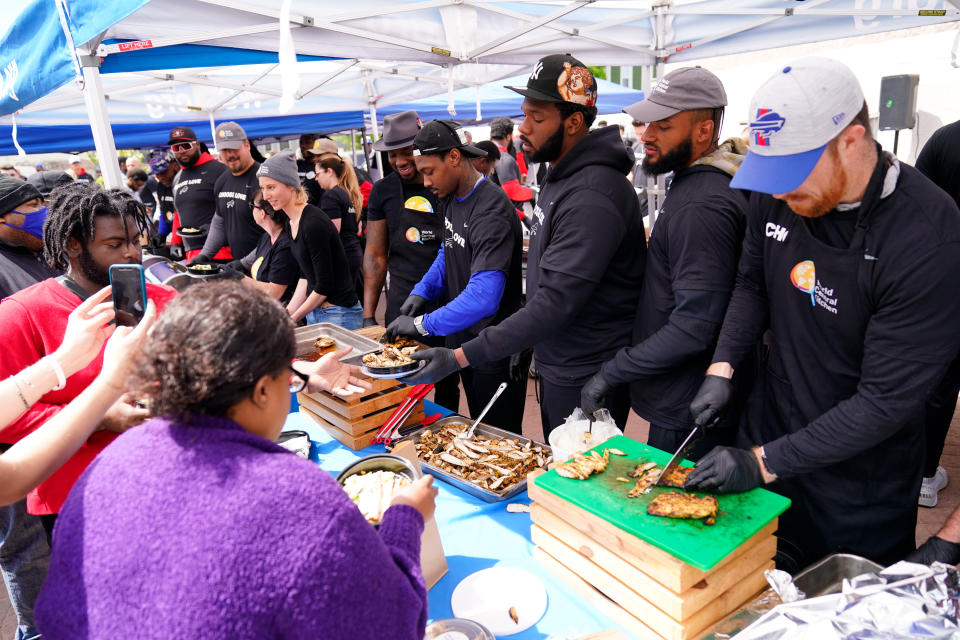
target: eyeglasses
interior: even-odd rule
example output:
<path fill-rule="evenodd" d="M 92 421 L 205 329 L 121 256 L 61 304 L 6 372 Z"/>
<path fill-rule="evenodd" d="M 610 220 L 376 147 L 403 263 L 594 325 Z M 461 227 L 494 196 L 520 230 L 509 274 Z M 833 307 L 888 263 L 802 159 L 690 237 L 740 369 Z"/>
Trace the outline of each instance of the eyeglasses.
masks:
<path fill-rule="evenodd" d="M 171 145 L 171 150 L 176 153 L 184 152 L 189 150 L 197 143 L 190 140 L 190 142 L 182 142 Z"/>
<path fill-rule="evenodd" d="M 297 393 L 306 388 L 309 382 L 309 376 L 296 370 L 291 365 L 289 368 L 292 373 L 289 379 L 289 389 L 290 393 Z"/>

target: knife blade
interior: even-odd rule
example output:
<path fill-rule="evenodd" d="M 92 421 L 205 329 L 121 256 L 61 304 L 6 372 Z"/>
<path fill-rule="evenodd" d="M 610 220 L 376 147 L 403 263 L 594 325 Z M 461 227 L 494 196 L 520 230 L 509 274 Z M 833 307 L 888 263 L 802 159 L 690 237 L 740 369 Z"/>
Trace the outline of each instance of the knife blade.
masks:
<path fill-rule="evenodd" d="M 673 471 L 685 457 L 686 455 L 699 440 L 702 435 L 700 426 L 695 425 L 693 429 L 688 435 L 675 453 L 664 467 L 657 481 L 654 486 L 662 486 L 662 479 L 667 477 L 669 473 Z"/>

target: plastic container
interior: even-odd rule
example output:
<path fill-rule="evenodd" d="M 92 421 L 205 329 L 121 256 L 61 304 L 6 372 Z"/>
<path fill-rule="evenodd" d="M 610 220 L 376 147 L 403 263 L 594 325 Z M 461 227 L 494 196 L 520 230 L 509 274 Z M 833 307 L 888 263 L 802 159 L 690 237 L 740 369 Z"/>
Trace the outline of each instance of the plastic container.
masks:
<path fill-rule="evenodd" d="M 474 621 L 460 618 L 448 618 L 435 621 L 427 625 L 424 640 L 496 640 L 495 636 L 484 626 Z"/>
<path fill-rule="evenodd" d="M 589 421 L 585 419 L 581 420 L 568 421 L 553 430 L 550 434 L 548 440 L 552 450 L 555 463 L 564 462 L 570 459 L 574 454 L 588 450 L 618 435 L 623 435 L 622 431 L 612 422 L 594 421 L 588 437 Z"/>

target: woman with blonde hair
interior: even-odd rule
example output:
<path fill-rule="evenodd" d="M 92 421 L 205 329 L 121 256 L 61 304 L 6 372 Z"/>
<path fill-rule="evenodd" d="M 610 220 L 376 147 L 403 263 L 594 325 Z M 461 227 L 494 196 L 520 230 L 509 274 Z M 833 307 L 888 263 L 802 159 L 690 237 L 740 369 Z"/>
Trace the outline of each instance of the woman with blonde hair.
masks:
<path fill-rule="evenodd" d="M 330 219 L 338 229 L 343 247 L 354 278 L 360 276 L 363 253 L 359 235 L 359 221 L 363 199 L 352 165 L 336 153 L 325 153 L 317 157 L 315 167 L 317 182 L 324 190 L 320 203 L 320 208 Z"/>
<path fill-rule="evenodd" d="M 283 211 L 288 219 L 283 231 L 291 238 L 292 251 L 300 269 L 300 278 L 287 309 L 295 323 L 305 318 L 307 324 L 330 322 L 351 330 L 362 327 L 362 307 L 358 302 L 351 269 L 339 237 L 337 228 L 319 208 L 307 203 L 307 196 L 300 184 L 294 152 L 288 149 L 266 160 L 257 172 L 264 200 L 277 211 Z"/>

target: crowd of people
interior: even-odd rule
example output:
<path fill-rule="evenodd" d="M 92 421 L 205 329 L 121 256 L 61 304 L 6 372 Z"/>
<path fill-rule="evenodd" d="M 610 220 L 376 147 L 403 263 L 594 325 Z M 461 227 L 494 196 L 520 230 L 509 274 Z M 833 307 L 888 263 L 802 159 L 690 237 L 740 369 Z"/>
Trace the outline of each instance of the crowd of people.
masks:
<path fill-rule="evenodd" d="M 309 386 L 346 396 L 369 387 L 338 353 L 293 365 L 295 325 L 327 321 L 353 330 L 377 324 L 383 294 L 385 335 L 414 337 L 431 347 L 412 356 L 424 365 L 405 382 L 436 384 L 436 402 L 455 409 L 461 388 L 474 415 L 505 381 L 508 388 L 485 421 L 519 434 L 532 359 L 544 438 L 579 407 L 591 415 L 604 408 L 622 428 L 631 409 L 650 423 L 649 444 L 672 453 L 696 427 L 706 432 L 688 455 L 698 463 L 686 487 L 721 494 L 766 486 L 793 501 L 779 523 L 777 565 L 793 572 L 834 551 L 849 551 L 888 565 L 900 559 L 960 561 L 960 514 L 916 550 L 916 507 L 947 482 L 938 463 L 960 385 L 960 337 L 950 322 L 960 309 L 960 185 L 951 124 L 932 138 L 913 168 L 880 148 L 857 77 L 835 60 L 807 57 L 779 70 L 752 96 L 746 137 L 719 138 L 728 96 L 719 78 L 701 67 L 678 68 L 660 79 L 645 100 L 625 108 L 638 139 L 632 144 L 618 126 L 595 126 L 597 85 L 588 67 L 568 54 L 543 57 L 518 93 L 523 120 L 495 119 L 488 141 L 474 141 L 456 121 L 421 122 L 414 111 L 388 116 L 372 150 L 387 160 L 375 181 L 328 138 L 303 134 L 297 147 L 264 158 L 235 121 L 215 128 L 216 158 L 188 126 L 174 127 L 167 148 L 151 152 L 146 168 L 124 157 L 124 188 L 104 191 L 83 169 L 0 177 L 0 400 L 0 441 L 10 448 L 0 456 L 0 563 L 23 638 L 175 636 L 317 638 L 422 637 L 427 616 L 426 590 L 419 567 L 420 532 L 435 508 L 429 476 L 398 494 L 378 530 L 371 528 L 328 474 L 274 444 L 289 409 L 289 394 Z M 177 291 L 148 283 L 148 312 L 136 328 L 111 326 L 109 265 L 140 263 L 144 247 L 190 265 L 217 264 L 236 277 Z M 652 176 L 668 176 L 669 189 L 647 237 L 643 188 Z M 525 228 L 529 239 L 525 295 L 522 281 Z"/>

